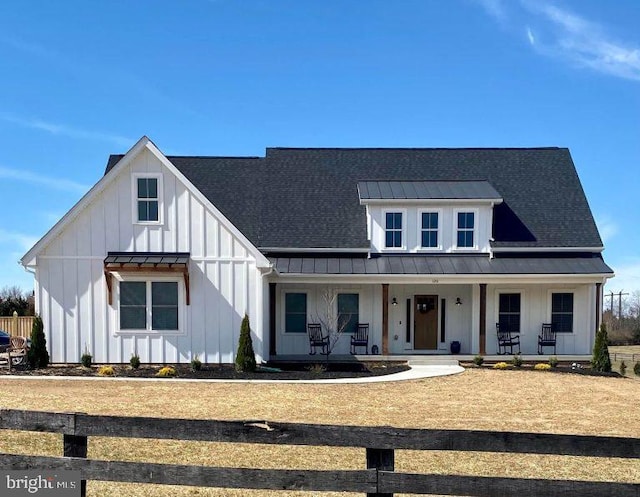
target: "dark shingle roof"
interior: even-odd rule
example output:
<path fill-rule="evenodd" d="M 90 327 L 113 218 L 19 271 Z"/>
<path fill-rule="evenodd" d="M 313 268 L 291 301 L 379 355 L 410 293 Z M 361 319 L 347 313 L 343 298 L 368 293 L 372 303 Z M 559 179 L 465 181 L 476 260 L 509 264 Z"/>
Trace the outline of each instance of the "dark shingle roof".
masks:
<path fill-rule="evenodd" d="M 494 207 L 493 246 L 505 248 L 535 247 L 601 247 L 602 243 L 569 152 L 564 148 L 462 149 L 324 149 L 268 148 L 265 158 L 167 157 L 254 245 L 260 248 L 367 248 L 365 208 L 359 204 L 357 184 L 364 181 L 391 182 L 408 181 L 488 183 L 504 201 Z M 112 156 L 107 166 L 108 171 L 123 156 Z"/>

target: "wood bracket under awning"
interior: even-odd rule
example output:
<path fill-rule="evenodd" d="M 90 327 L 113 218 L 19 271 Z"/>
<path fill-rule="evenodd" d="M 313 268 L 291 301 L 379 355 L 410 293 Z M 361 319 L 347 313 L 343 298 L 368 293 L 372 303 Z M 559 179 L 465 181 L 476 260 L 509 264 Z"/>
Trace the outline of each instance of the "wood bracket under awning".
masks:
<path fill-rule="evenodd" d="M 106 280 L 108 304 L 112 306 L 113 300 L 112 296 L 113 290 L 113 273 L 166 273 L 182 274 L 185 283 L 186 305 L 190 305 L 189 253 L 165 253 L 127 252 L 109 252 L 104 261 L 104 275 Z"/>

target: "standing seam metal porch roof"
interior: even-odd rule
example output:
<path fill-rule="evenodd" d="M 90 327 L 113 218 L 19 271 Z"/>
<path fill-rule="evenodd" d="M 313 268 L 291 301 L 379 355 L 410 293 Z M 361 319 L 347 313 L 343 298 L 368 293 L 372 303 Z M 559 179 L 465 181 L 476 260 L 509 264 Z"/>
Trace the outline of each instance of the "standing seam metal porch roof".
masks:
<path fill-rule="evenodd" d="M 487 256 L 465 255 L 436 256 L 385 256 L 368 258 L 326 257 L 269 257 L 276 271 L 282 274 L 339 275 L 498 275 L 517 274 L 521 275 L 570 274 L 584 275 L 601 274 L 612 274 L 613 272 L 599 256 L 591 257 L 519 257 L 491 258 Z"/>

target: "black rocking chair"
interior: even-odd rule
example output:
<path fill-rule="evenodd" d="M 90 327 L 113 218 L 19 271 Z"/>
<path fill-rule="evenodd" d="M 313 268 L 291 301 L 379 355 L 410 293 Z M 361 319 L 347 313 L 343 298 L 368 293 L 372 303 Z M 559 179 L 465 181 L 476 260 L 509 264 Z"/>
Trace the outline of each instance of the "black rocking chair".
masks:
<path fill-rule="evenodd" d="M 498 349 L 497 354 L 502 355 L 506 354 L 508 348 L 510 354 L 514 354 L 514 346 L 517 346 L 517 350 L 516 354 L 520 354 L 520 339 L 519 335 L 512 332 L 503 328 L 501 331 L 500 327 L 500 323 L 496 323 L 497 338 L 498 344 Z"/>
<path fill-rule="evenodd" d="M 556 334 L 551 323 L 543 323 L 541 329 L 541 333 L 538 337 L 538 354 L 543 354 L 543 347 L 554 347 L 554 356 L 556 353 Z"/>
<path fill-rule="evenodd" d="M 368 341 L 369 323 L 359 323 L 357 327 L 356 332 L 351 336 L 350 345 L 350 353 L 355 356 L 356 352 L 356 347 L 365 347 L 365 354 L 369 355 L 368 354 Z"/>
<path fill-rule="evenodd" d="M 329 337 L 322 334 L 321 324 L 308 324 L 308 333 L 310 348 L 309 355 L 315 355 L 317 351 L 316 349 L 320 348 L 323 355 L 328 355 Z"/>

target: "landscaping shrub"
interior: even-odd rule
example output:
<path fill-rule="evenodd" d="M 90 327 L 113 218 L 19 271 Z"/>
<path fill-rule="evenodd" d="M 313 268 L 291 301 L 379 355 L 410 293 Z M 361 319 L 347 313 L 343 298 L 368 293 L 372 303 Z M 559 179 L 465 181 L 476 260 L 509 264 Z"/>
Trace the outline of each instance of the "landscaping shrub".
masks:
<path fill-rule="evenodd" d="M 192 371 L 200 371 L 202 367 L 202 364 L 200 360 L 198 355 L 197 355 L 191 360 L 190 367 Z"/>
<path fill-rule="evenodd" d="M 43 368 L 47 367 L 49 363 L 49 355 L 46 346 L 46 338 L 43 329 L 43 322 L 40 316 L 36 315 L 33 321 L 31 336 L 31 346 L 28 351 L 27 359 L 29 364 L 32 369 Z"/>
<path fill-rule="evenodd" d="M 84 367 L 89 368 L 91 367 L 92 363 L 92 356 L 89 352 L 88 347 L 87 349 L 85 345 L 85 351 L 81 357 L 81 363 Z"/>
<path fill-rule="evenodd" d="M 548 363 L 551 368 L 556 368 L 559 362 L 556 356 L 552 356 L 550 357 L 549 358 Z"/>
<path fill-rule="evenodd" d="M 314 374 L 320 374 L 325 373 L 327 369 L 325 365 L 321 364 L 313 364 L 309 366 L 308 365 L 307 370 Z"/>
<path fill-rule="evenodd" d="M 602 323 L 596 335 L 595 343 L 593 349 L 593 355 L 591 363 L 593 371 L 601 372 L 611 372 L 611 362 L 608 350 L 607 339 L 608 341 L 606 325 Z"/>
<path fill-rule="evenodd" d="M 163 366 L 156 374 L 157 377 L 175 377 L 176 375 L 176 371 L 174 367 L 170 366 Z"/>
<path fill-rule="evenodd" d="M 493 369 L 495 369 L 504 370 L 509 368 L 509 364 L 508 364 L 505 362 L 498 362 L 493 365 Z"/>
<path fill-rule="evenodd" d="M 634 366 L 634 374 L 638 376 L 640 376 L 640 362 L 636 362 Z"/>
<path fill-rule="evenodd" d="M 623 361 L 622 360 L 619 367 L 619 371 L 622 376 L 625 376 L 627 367 L 625 362 Z"/>
<path fill-rule="evenodd" d="M 551 369 L 553 367 L 549 364 L 547 363 L 539 363 L 534 366 L 535 371 L 536 370 L 547 371 Z"/>
<path fill-rule="evenodd" d="M 114 376 L 115 374 L 114 368 L 111 366 L 101 366 L 97 374 L 100 376 Z"/>
<path fill-rule="evenodd" d="M 248 316 L 245 313 L 241 326 L 238 349 L 235 362 L 235 367 L 238 372 L 255 372 L 257 366 L 252 341 L 250 330 L 250 325 Z"/>
<path fill-rule="evenodd" d="M 138 354 L 132 354 L 131 358 L 130 359 L 130 366 L 134 369 L 138 369 L 140 366 L 140 356 L 139 358 Z"/>
<path fill-rule="evenodd" d="M 477 366 L 481 366 L 484 362 L 484 357 L 481 355 L 476 355 L 473 359 L 473 363 Z"/>
<path fill-rule="evenodd" d="M 521 358 L 520 354 L 515 354 L 511 362 L 514 367 L 519 368 L 522 366 L 523 362 L 522 358 Z"/>

